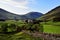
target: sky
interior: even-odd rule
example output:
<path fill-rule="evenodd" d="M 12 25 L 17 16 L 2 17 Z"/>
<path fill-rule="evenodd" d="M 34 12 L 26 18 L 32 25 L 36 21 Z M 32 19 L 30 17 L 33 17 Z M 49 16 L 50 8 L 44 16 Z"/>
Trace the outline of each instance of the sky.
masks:
<path fill-rule="evenodd" d="M 4 9 L 10 12 L 17 14 L 22 15 L 26 14 L 30 12 L 40 12 L 44 14 L 56 7 L 59 6 L 60 6 L 60 0 L 0 0 L 0 8 Z"/>

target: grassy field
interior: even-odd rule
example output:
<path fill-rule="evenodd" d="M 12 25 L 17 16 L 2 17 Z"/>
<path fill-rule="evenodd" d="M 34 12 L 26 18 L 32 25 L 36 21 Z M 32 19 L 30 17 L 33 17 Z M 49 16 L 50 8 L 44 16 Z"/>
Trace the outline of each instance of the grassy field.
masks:
<path fill-rule="evenodd" d="M 50 25 L 44 25 L 44 32 L 56 34 L 60 34 L 60 26 L 56 26 Z"/>
<path fill-rule="evenodd" d="M 60 22 L 48 22 L 43 24 L 43 28 L 45 33 L 49 33 L 56 34 L 60 34 Z"/>

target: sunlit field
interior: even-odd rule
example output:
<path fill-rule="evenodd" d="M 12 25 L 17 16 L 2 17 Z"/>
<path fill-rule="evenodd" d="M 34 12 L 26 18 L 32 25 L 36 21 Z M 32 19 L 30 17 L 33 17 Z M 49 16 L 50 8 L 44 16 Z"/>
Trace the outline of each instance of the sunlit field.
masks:
<path fill-rule="evenodd" d="M 44 32 L 47 33 L 58 34 L 60 34 L 60 22 L 45 22 L 47 23 L 42 23 L 43 25 Z"/>

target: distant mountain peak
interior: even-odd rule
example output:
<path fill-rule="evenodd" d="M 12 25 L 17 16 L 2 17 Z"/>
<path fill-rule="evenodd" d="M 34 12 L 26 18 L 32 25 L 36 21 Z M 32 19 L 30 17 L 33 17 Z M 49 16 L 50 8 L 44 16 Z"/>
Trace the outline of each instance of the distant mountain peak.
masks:
<path fill-rule="evenodd" d="M 35 19 L 42 16 L 43 14 L 39 12 L 30 12 L 27 14 L 25 15 L 29 18 L 27 19 Z"/>
<path fill-rule="evenodd" d="M 43 13 L 37 12 L 30 12 L 27 14 L 41 14 Z"/>

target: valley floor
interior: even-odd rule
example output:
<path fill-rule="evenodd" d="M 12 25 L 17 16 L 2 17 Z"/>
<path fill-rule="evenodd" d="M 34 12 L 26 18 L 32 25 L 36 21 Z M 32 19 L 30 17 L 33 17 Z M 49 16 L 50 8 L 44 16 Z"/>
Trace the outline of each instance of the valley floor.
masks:
<path fill-rule="evenodd" d="M 26 27 L 27 28 L 25 29 L 29 31 L 25 31 L 25 30 L 19 32 L 14 34 L 1 34 L 0 32 L 0 40 L 60 40 L 60 22 L 43 22 L 40 24 L 36 24 L 32 25 L 34 24 L 29 24 L 18 21 L 19 22 L 13 21 L 10 22 L 11 21 L 6 22 L 6 24 L 2 22 L 0 23 L 1 29 L 0 30 L 1 32 L 5 30 L 1 30 L 3 29 L 5 29 L 3 28 L 7 26 L 8 29 L 9 27 L 9 30 L 7 30 L 8 32 L 15 31 L 16 30 L 15 26 L 19 27 L 23 29 L 22 27 Z M 41 30 L 42 31 L 42 26 L 43 28 L 43 33 L 41 32 L 38 32 L 36 27 L 34 26 L 38 26 L 38 29 Z M 31 26 L 34 30 L 33 31 L 30 29 L 30 32 L 28 29 L 30 28 Z M 16 25 L 13 24 L 17 23 L 16 24 Z M 4 26 L 1 25 L 4 24 Z M 7 25 L 8 23 L 8 26 Z M 26 26 L 23 26 L 24 25 Z M 41 26 L 39 26 L 39 25 L 40 25 Z M 36 29 L 34 29 L 34 28 L 35 28 Z M 39 29 L 39 28 L 40 28 L 41 29 Z"/>

